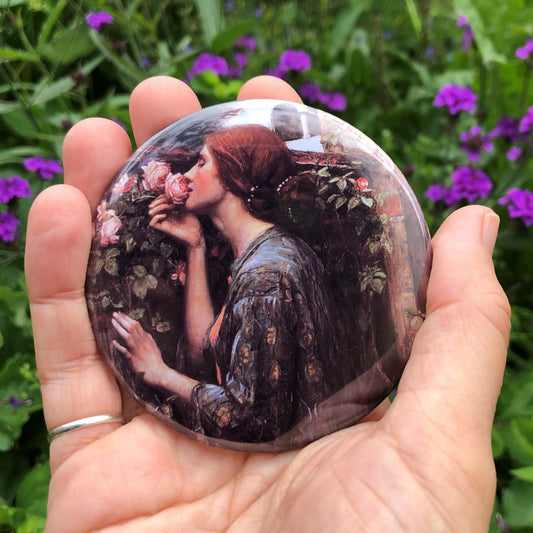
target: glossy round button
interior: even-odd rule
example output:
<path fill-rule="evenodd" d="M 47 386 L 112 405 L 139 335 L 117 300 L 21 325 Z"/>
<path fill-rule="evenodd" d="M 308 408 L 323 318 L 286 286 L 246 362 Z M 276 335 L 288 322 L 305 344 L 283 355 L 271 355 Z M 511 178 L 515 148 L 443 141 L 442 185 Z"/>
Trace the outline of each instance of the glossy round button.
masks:
<path fill-rule="evenodd" d="M 254 100 L 217 105 L 192 114 L 167 127 L 141 146 L 117 175 L 98 206 L 85 288 L 94 333 L 119 382 L 153 415 L 176 430 L 212 445 L 247 451 L 271 451 L 299 447 L 361 419 L 390 394 L 401 375 L 425 311 L 425 293 L 431 258 L 429 233 L 420 208 L 404 177 L 386 154 L 360 131 L 327 113 L 303 105 L 271 100 Z"/>

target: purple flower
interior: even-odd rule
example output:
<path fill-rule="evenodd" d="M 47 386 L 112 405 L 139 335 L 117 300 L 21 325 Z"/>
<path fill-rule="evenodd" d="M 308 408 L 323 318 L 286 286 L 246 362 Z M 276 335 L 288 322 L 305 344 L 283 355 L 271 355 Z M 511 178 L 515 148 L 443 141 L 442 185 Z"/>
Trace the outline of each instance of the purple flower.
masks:
<path fill-rule="evenodd" d="M 94 30 L 98 32 L 102 25 L 110 24 L 114 22 L 114 17 L 110 14 L 105 11 L 99 11 L 97 12 L 93 12 L 89 13 L 86 17 L 86 21 Z"/>
<path fill-rule="evenodd" d="M 443 201 L 445 199 L 448 189 L 445 185 L 439 184 L 434 184 L 429 187 L 424 195 L 427 198 L 433 202 Z"/>
<path fill-rule="evenodd" d="M 437 107 L 447 107 L 451 115 L 455 115 L 462 111 L 465 111 L 471 114 L 475 111 L 477 96 L 470 88 L 450 84 L 441 88 L 435 97 L 433 105 Z"/>
<path fill-rule="evenodd" d="M 498 136 L 504 137 L 513 142 L 516 140 L 518 131 L 518 121 L 512 117 L 504 116 L 501 117 L 496 126 L 488 135 L 492 139 Z"/>
<path fill-rule="evenodd" d="M 245 36 L 240 38 L 235 42 L 235 47 L 241 49 L 246 49 L 250 51 L 251 51 L 255 50 L 256 46 L 256 42 L 254 38 Z"/>
<path fill-rule="evenodd" d="M 462 143 L 461 150 L 465 151 L 470 161 L 477 161 L 481 153 L 490 151 L 493 149 L 493 145 L 488 135 L 483 135 L 481 126 L 476 125 L 470 128 L 470 130 L 461 134 L 460 139 Z"/>
<path fill-rule="evenodd" d="M 279 63 L 279 67 L 282 72 L 285 72 L 290 70 L 298 72 L 303 72 L 311 69 L 311 59 L 309 55 L 303 50 L 287 50 L 280 56 Z"/>
<path fill-rule="evenodd" d="M 514 188 L 507 192 L 506 196 L 498 200 L 498 203 L 502 205 L 507 205 L 508 211 L 511 218 L 521 218 L 525 225 L 529 227 L 533 224 L 533 192 L 529 190 Z"/>
<path fill-rule="evenodd" d="M 146 68 L 150 67 L 152 64 L 152 60 L 147 56 L 143 55 L 141 58 L 141 65 Z"/>
<path fill-rule="evenodd" d="M 12 242 L 15 238 L 17 233 L 17 229 L 20 224 L 20 220 L 11 213 L 9 212 L 0 212 L 0 239 L 5 242 Z"/>
<path fill-rule="evenodd" d="M 318 85 L 312 82 L 305 82 L 300 88 L 300 94 L 310 102 L 318 102 L 335 111 L 345 111 L 347 104 L 345 96 L 339 92 L 323 92 Z"/>
<path fill-rule="evenodd" d="M 229 1 L 225 2 L 225 14 L 228 14 L 232 12 L 234 8 L 234 4 L 232 1 Z"/>
<path fill-rule="evenodd" d="M 461 199 L 465 199 L 470 202 L 472 202 L 479 198 L 485 198 L 492 189 L 493 186 L 489 176 L 482 171 L 471 167 L 459 167 L 451 175 L 452 185 L 449 191 L 449 195 L 445 200 L 449 206 Z"/>
<path fill-rule="evenodd" d="M 306 82 L 301 85 L 299 89 L 301 96 L 305 98 L 311 102 L 318 102 L 322 94 L 320 87 L 316 84 L 312 82 Z"/>
<path fill-rule="evenodd" d="M 527 38 L 525 46 L 521 47 L 519 47 L 516 51 L 516 56 L 521 59 L 525 61 L 526 61 L 531 58 L 533 58 L 533 39 L 531 38 Z"/>
<path fill-rule="evenodd" d="M 347 104 L 346 99 L 344 95 L 338 92 L 332 92 L 330 93 L 322 93 L 320 96 L 319 101 L 331 110 L 336 111 L 345 111 Z"/>
<path fill-rule="evenodd" d="M 191 78 L 198 74 L 208 70 L 220 75 L 226 75 L 228 72 L 228 65 L 226 59 L 215 54 L 203 53 L 196 60 L 188 74 L 188 77 Z"/>
<path fill-rule="evenodd" d="M 522 154 L 523 150 L 519 147 L 518 146 L 514 146 L 510 148 L 506 154 L 507 159 L 512 162 L 516 161 Z"/>
<path fill-rule="evenodd" d="M 59 173 L 64 172 L 59 161 L 52 159 L 45 159 L 41 157 L 37 156 L 35 157 L 27 158 L 24 162 L 25 168 L 31 171 L 35 172 L 39 174 L 41 178 L 46 179 L 53 179 L 55 173 Z"/>
<path fill-rule="evenodd" d="M 29 183 L 24 179 L 18 176 L 13 176 L 5 178 L 0 178 L 0 202 L 6 203 L 15 198 L 32 197 L 32 192 Z"/>
<path fill-rule="evenodd" d="M 528 109 L 528 110 L 524 116 L 521 120 L 519 124 L 519 132 L 523 134 L 527 135 L 533 132 L 533 106 Z"/>
<path fill-rule="evenodd" d="M 270 76 L 276 77 L 281 79 L 285 79 L 285 73 L 280 67 L 276 67 L 276 68 L 268 70 L 266 74 Z"/>
<path fill-rule="evenodd" d="M 465 16 L 460 16 L 457 23 L 457 27 L 463 28 L 463 37 L 462 48 L 461 48 L 463 52 L 467 52 L 470 48 L 471 43 L 473 39 L 473 32 Z"/>
<path fill-rule="evenodd" d="M 235 54 L 234 55 L 234 60 L 238 67 L 242 69 L 242 68 L 246 67 L 248 63 L 248 59 L 246 55 L 243 53 L 237 53 Z"/>

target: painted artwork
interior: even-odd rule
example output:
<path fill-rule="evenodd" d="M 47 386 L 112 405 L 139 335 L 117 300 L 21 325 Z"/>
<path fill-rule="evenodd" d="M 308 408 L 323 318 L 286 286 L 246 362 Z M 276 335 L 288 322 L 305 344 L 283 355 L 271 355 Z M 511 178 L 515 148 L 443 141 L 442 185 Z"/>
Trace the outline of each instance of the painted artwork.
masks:
<path fill-rule="evenodd" d="M 331 115 L 306 106 L 271 100 L 253 100 L 219 105 L 196 112 L 167 127 L 137 150 L 116 177 L 97 209 L 86 287 L 88 304 L 95 335 L 118 380 L 149 412 L 173 428 L 209 444 L 241 450 L 266 451 L 297 447 L 358 421 L 389 395 L 404 370 L 415 334 L 424 318 L 426 285 L 430 264 L 429 234 L 418 204 L 404 177 L 384 152 L 362 133 Z"/>

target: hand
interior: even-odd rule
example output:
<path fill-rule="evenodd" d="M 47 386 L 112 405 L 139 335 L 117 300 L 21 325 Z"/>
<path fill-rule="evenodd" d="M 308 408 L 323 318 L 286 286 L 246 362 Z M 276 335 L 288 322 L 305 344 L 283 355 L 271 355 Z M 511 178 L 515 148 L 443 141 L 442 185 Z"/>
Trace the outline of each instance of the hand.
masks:
<path fill-rule="evenodd" d="M 204 245 L 202 229 L 198 218 L 183 207 L 179 208 L 164 194 L 157 197 L 149 206 L 150 226 L 164 232 L 185 244 L 189 248 L 198 248 Z"/>
<path fill-rule="evenodd" d="M 419 332 L 393 404 L 383 404 L 362 423 L 318 440 L 304 449 L 274 454 L 249 454 L 210 447 L 187 438 L 165 427 L 149 414 L 135 416 L 125 426 L 109 423 L 65 433 L 52 442 L 50 452 L 52 474 L 47 523 L 48 532 L 129 531 L 336 531 L 391 531 L 422 532 L 487 530 L 495 492 L 495 474 L 491 451 L 491 425 L 503 374 L 509 330 L 509 304 L 495 277 L 491 259 L 498 219 L 488 208 L 473 206 L 454 212 L 433 238 L 434 260 L 428 295 L 427 318 Z M 132 151 L 126 133 L 112 121 L 89 118 L 72 127 L 64 143 L 65 184 L 46 189 L 33 203 L 28 226 L 26 268 L 46 422 L 49 429 L 82 417 L 127 411 L 128 405 L 96 346 L 87 313 L 83 290 L 91 235 L 91 215 L 110 181 Z M 133 91 L 130 107 L 135 135 L 139 144 L 164 126 L 201 106 L 186 84 L 162 77 L 146 80 Z M 297 94 L 281 80 L 262 77 L 246 83 L 239 99 L 270 97 L 299 102 Z"/>
<path fill-rule="evenodd" d="M 122 313 L 114 312 L 112 319 L 112 325 L 116 332 L 120 335 L 127 345 L 126 347 L 114 340 L 113 344 L 115 348 L 126 356 L 135 371 L 142 374 L 145 381 L 151 384 L 156 385 L 161 384 L 162 377 L 167 367 L 162 358 L 161 353 L 152 336 L 145 331 L 138 322 L 134 320 Z"/>

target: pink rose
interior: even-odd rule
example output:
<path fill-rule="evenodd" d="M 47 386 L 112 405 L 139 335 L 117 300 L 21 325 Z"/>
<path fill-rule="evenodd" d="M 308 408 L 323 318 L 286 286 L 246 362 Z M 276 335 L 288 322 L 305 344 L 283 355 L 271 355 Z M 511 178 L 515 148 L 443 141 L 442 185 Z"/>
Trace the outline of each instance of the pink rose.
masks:
<path fill-rule="evenodd" d="M 141 167 L 143 171 L 143 185 L 146 190 L 157 191 L 161 191 L 165 189 L 165 184 L 167 176 L 170 174 L 170 166 L 166 163 L 159 161 L 151 161 L 145 166 Z"/>
<path fill-rule="evenodd" d="M 188 180 L 179 173 L 175 174 L 169 174 L 166 180 L 165 185 L 165 193 L 168 198 L 175 204 L 183 204 L 187 199 L 189 195 Z"/>
<path fill-rule="evenodd" d="M 122 227 L 122 223 L 119 218 L 116 214 L 114 210 L 107 210 L 105 216 L 101 221 L 100 236 L 100 242 L 101 246 L 105 246 L 119 242 L 119 237 L 117 233 Z"/>
<path fill-rule="evenodd" d="M 135 176 L 131 176 L 127 174 L 122 175 L 113 188 L 112 192 L 117 193 L 124 193 L 129 192 L 132 188 L 134 184 L 135 180 Z"/>

